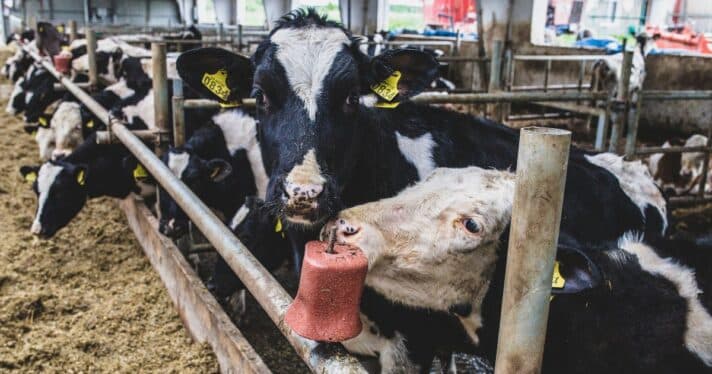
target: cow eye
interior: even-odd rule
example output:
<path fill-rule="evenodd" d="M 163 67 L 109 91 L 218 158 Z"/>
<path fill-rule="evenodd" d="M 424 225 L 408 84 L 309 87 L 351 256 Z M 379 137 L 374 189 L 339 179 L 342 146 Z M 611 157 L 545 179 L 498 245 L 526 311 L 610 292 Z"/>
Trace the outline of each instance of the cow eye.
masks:
<path fill-rule="evenodd" d="M 264 93 L 261 89 L 257 88 L 254 88 L 252 92 L 251 96 L 255 98 L 257 107 L 259 108 L 266 109 L 268 106 L 268 101 Z"/>
<path fill-rule="evenodd" d="M 480 226 L 474 219 L 470 218 L 464 218 L 462 222 L 464 227 L 470 232 L 475 234 L 480 232 L 481 231 L 481 227 Z"/>
<path fill-rule="evenodd" d="M 360 98 L 358 92 L 353 92 L 347 96 L 344 106 L 344 110 L 348 112 L 354 111 L 357 106 L 358 106 Z"/>

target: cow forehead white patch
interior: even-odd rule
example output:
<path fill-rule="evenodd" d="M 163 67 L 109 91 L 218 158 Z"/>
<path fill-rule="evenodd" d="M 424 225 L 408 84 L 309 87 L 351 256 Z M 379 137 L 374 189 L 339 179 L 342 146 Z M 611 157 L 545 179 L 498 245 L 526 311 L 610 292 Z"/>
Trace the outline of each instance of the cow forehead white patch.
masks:
<path fill-rule="evenodd" d="M 129 122 L 133 121 L 134 116 L 140 118 L 150 130 L 155 128 L 155 114 L 153 104 L 154 98 L 152 89 L 147 92 L 146 96 L 134 105 L 129 105 L 122 108 L 122 111 Z"/>
<path fill-rule="evenodd" d="M 639 161 L 628 162 L 624 161 L 622 157 L 611 153 L 602 153 L 594 156 L 585 155 L 586 160 L 593 164 L 603 168 L 612 173 L 618 180 L 621 188 L 624 192 L 638 207 L 644 218 L 646 207 L 649 205 L 657 209 L 663 221 L 662 233 L 666 232 L 667 224 L 666 203 L 662 194 L 656 185 L 646 166 Z"/>
<path fill-rule="evenodd" d="M 128 98 L 129 96 L 133 95 L 135 91 L 127 86 L 126 80 L 122 78 L 116 83 L 109 86 L 104 89 L 111 92 L 112 92 L 122 99 Z"/>
<path fill-rule="evenodd" d="M 323 185 L 327 180 L 322 176 L 320 167 L 317 161 L 314 149 L 310 149 L 305 155 L 301 164 L 294 166 L 286 178 L 286 182 L 298 185 Z"/>
<path fill-rule="evenodd" d="M 62 171 L 63 167 L 49 163 L 44 163 L 41 167 L 38 173 L 37 186 L 39 196 L 37 213 L 32 227 L 41 227 L 40 218 L 45 204 L 48 198 L 49 191 L 59 173 Z"/>
<path fill-rule="evenodd" d="M 316 119 L 317 102 L 323 86 L 323 82 L 331 68 L 336 56 L 350 41 L 347 35 L 341 30 L 337 28 L 326 28 L 314 26 L 310 27 L 281 29 L 274 33 L 270 39 L 277 47 L 276 57 L 285 70 L 290 86 L 296 94 L 303 102 L 311 121 Z"/>
<path fill-rule="evenodd" d="M 183 173 L 188 166 L 189 160 L 190 155 L 186 152 L 177 153 L 169 152 L 168 161 L 168 167 L 177 178 L 181 178 Z"/>
<path fill-rule="evenodd" d="M 619 247 L 625 251 L 636 256 L 642 269 L 646 272 L 666 278 L 675 285 L 680 296 L 684 298 L 687 302 L 686 329 L 684 337 L 684 342 L 687 349 L 695 354 L 708 366 L 712 366 L 712 317 L 699 300 L 698 295 L 702 293 L 699 287 L 693 270 L 669 258 L 660 258 L 655 251 L 632 236 L 626 235 L 619 242 Z"/>
<path fill-rule="evenodd" d="M 396 131 L 396 136 L 399 149 L 405 158 L 416 167 L 419 179 L 421 180 L 428 176 L 435 168 L 436 166 L 432 156 L 432 151 L 435 145 L 431 133 L 427 133 L 416 138 L 411 138 L 404 136 L 397 132 Z"/>

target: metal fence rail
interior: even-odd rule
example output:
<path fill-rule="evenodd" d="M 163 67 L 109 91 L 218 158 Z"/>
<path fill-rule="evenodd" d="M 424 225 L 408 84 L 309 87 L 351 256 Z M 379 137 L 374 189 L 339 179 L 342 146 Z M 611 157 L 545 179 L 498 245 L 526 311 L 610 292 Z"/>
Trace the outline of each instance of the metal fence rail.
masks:
<path fill-rule="evenodd" d="M 46 69 L 80 101 L 88 107 L 108 128 L 111 136 L 116 137 L 138 160 L 150 173 L 159 184 L 170 194 L 241 280 L 309 368 L 314 372 L 365 373 L 366 371 L 358 360 L 347 353 L 340 345 L 320 343 L 303 338 L 294 333 L 283 321 L 286 311 L 292 300 L 290 296 L 252 254 L 192 191 L 183 184 L 151 150 L 122 123 L 110 118 L 109 112 L 95 101 L 85 92 L 55 70 L 53 65 L 47 60 L 25 48 L 28 53 Z"/>

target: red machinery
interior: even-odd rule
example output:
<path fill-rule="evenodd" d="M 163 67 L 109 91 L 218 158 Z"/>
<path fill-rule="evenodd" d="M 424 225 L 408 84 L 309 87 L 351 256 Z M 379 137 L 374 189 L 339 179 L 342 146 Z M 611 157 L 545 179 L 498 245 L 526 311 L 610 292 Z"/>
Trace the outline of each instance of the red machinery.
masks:
<path fill-rule="evenodd" d="M 433 25 L 439 25 L 446 29 L 455 28 L 459 24 L 471 24 L 475 22 L 476 18 L 476 11 L 475 0 L 424 0 L 423 10 L 426 24 Z"/>

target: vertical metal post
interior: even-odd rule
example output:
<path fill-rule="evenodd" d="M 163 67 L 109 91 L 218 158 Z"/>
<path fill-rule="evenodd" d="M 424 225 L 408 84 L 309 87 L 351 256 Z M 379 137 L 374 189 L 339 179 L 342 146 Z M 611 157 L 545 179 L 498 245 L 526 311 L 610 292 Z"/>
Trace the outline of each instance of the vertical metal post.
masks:
<path fill-rule="evenodd" d="M 480 59 L 478 63 L 480 76 L 480 87 L 482 91 L 486 91 L 488 82 L 487 71 L 487 67 L 485 59 L 486 54 L 484 38 L 484 34 L 483 13 L 481 1 L 476 1 L 475 3 L 477 15 L 477 31 L 478 35 L 477 46 L 477 55 Z"/>
<path fill-rule="evenodd" d="M 618 81 L 616 110 L 617 114 L 614 118 L 615 120 L 612 127 L 609 148 L 609 152 L 618 153 L 619 147 L 619 142 L 622 136 L 622 133 L 628 118 L 628 113 L 630 109 L 630 80 L 632 68 L 633 51 L 624 50 L 623 58 L 621 68 L 620 81 Z M 623 107 L 622 112 L 620 108 L 621 103 Z"/>
<path fill-rule="evenodd" d="M 153 91 L 154 98 L 155 124 L 162 136 L 169 133 L 169 105 L 166 64 L 166 44 L 152 43 L 151 47 L 152 53 Z M 156 150 L 159 155 L 165 151 L 165 144 L 158 144 Z"/>
<path fill-rule="evenodd" d="M 222 22 L 219 22 L 217 26 L 217 36 L 218 42 L 222 42 L 224 39 L 224 26 Z"/>
<path fill-rule="evenodd" d="M 504 85 L 503 90 L 507 91 L 511 91 L 511 86 L 510 75 L 512 71 L 512 66 L 514 62 L 513 56 L 513 52 L 511 48 L 506 48 L 504 55 L 504 62 L 503 71 L 506 72 L 506 77 L 502 80 L 504 80 Z M 508 119 L 511 111 L 511 103 L 505 102 L 500 106 L 501 114 L 500 112 L 499 122 L 503 122 Z"/>
<path fill-rule="evenodd" d="M 705 194 L 705 189 L 709 171 L 710 155 L 709 150 L 705 153 L 703 167 L 701 176 L 701 180 L 699 186 L 698 197 L 703 198 Z M 712 146 L 712 123 L 708 123 L 707 141 L 706 146 L 708 149 Z"/>
<path fill-rule="evenodd" d="M 176 147 L 184 146 L 186 137 L 185 130 L 185 119 L 184 106 L 183 87 L 182 80 L 176 78 L 173 82 L 173 96 L 172 100 L 173 120 L 173 145 Z"/>
<path fill-rule="evenodd" d="M 77 39 L 77 24 L 76 20 L 71 20 L 68 22 L 69 32 L 69 37 L 70 43 L 75 40 Z"/>
<path fill-rule="evenodd" d="M 558 237 L 571 136 L 571 132 L 564 130 L 532 127 L 521 130 L 509 243 L 495 367 L 495 374 L 537 373 L 541 371 L 549 307 L 549 302 L 553 270 Z"/>
<path fill-rule="evenodd" d="M 549 78 L 552 66 L 552 62 L 550 59 L 546 61 L 545 72 L 543 87 L 544 92 L 548 92 Z"/>
<path fill-rule="evenodd" d="M 98 83 L 98 72 L 96 60 L 96 54 L 97 44 L 96 35 L 93 29 L 88 28 L 86 29 L 88 70 L 89 76 L 89 83 L 90 87 L 96 87 Z"/>
<path fill-rule="evenodd" d="M 90 13 L 89 0 L 83 0 L 83 8 L 84 22 L 85 26 L 88 26 L 90 22 Z"/>
<path fill-rule="evenodd" d="M 490 68 L 489 92 L 497 92 L 501 91 L 501 76 L 502 54 L 504 43 L 502 40 L 495 40 L 492 45 L 491 62 Z M 489 104 L 488 111 L 493 118 L 499 118 L 501 110 L 499 104 L 495 103 L 496 104 Z"/>
<path fill-rule="evenodd" d="M 630 161 L 635 155 L 637 141 L 637 137 L 638 129 L 642 106 L 643 99 L 643 95 L 639 94 L 637 98 L 636 107 L 633 121 L 629 123 L 628 130 L 626 138 L 625 153 L 625 158 Z"/>
<path fill-rule="evenodd" d="M 242 52 L 243 48 L 243 26 L 242 24 L 238 24 L 237 27 L 238 47 L 238 52 Z"/>
<path fill-rule="evenodd" d="M 608 137 L 608 132 L 610 117 L 611 105 L 611 101 L 609 97 L 605 103 L 605 107 L 604 114 L 598 117 L 597 129 L 596 134 L 595 142 L 594 146 L 596 151 L 604 151 L 605 147 L 605 142 Z"/>

